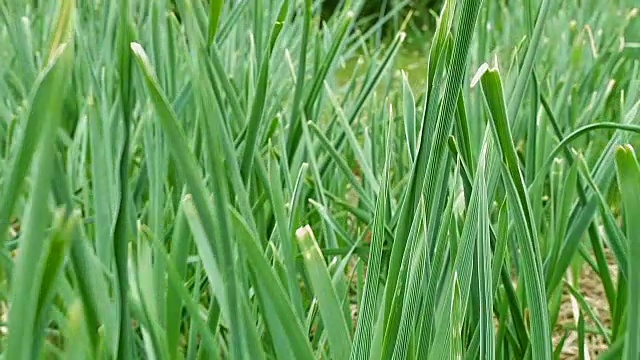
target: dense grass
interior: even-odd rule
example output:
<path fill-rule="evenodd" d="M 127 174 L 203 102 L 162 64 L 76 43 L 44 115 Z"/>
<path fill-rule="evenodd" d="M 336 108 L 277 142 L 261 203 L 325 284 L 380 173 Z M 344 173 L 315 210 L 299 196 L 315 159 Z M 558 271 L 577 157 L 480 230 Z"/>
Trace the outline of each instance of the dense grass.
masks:
<path fill-rule="evenodd" d="M 0 180 L 2 356 L 6 359 L 60 358 L 231 359 L 545 359 L 599 355 L 606 359 L 640 359 L 640 230 L 640 168 L 634 148 L 640 128 L 640 60 L 637 4 L 630 0 L 565 2 L 543 0 L 506 3 L 480 0 L 446 1 L 428 45 L 414 39 L 410 63 L 399 57 L 409 40 L 403 31 L 382 43 L 379 21 L 365 33 L 355 23 L 363 1 L 347 1 L 323 27 L 318 26 L 319 3 L 304 1 L 124 1 L 102 2 L 63 0 L 56 2 L 2 2 L 0 104 Z M 397 6 L 387 19 L 403 12 Z M 603 290 L 594 299 L 593 285 Z"/>

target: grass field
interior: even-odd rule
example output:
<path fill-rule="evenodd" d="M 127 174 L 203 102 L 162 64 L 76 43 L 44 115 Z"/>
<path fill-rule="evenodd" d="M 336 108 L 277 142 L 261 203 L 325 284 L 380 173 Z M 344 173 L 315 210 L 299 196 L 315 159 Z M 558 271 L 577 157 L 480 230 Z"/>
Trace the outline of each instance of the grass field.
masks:
<path fill-rule="evenodd" d="M 640 12 L 636 0 L 524 1 L 447 0 L 438 14 L 435 29 L 416 31 L 399 7 L 370 28 L 358 27 L 359 0 L 347 1 L 322 27 L 318 22 L 318 3 L 311 0 L 169 1 L 7 1 L 0 4 L 0 208 L 0 352 L 3 359 L 534 359 L 640 359 L 640 189 L 640 166 L 635 149 L 640 145 Z M 392 37 L 380 35 L 383 20 L 398 28 Z"/>

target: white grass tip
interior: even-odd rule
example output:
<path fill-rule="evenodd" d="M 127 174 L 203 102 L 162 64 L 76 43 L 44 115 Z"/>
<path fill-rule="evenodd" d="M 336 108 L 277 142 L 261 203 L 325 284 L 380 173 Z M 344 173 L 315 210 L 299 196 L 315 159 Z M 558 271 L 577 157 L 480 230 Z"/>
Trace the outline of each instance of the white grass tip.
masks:
<path fill-rule="evenodd" d="M 50 57 L 50 61 L 51 61 L 61 56 L 67 46 L 67 45 L 66 41 L 65 43 L 62 43 L 55 48 L 52 52 Z"/>
<path fill-rule="evenodd" d="M 576 20 L 572 20 L 569 22 L 569 26 L 571 30 L 575 30 L 577 27 L 577 22 Z"/>
<path fill-rule="evenodd" d="M 142 47 L 139 43 L 135 42 L 131 42 L 130 45 L 131 50 L 135 53 L 144 53 L 144 51 Z"/>
<path fill-rule="evenodd" d="M 621 144 L 623 145 L 618 145 L 616 151 L 620 153 L 627 153 L 627 155 L 635 153 L 634 148 L 631 144 Z"/>
<path fill-rule="evenodd" d="M 489 70 L 489 65 L 485 61 L 479 68 L 473 77 L 471 81 L 470 87 L 473 89 L 480 80 L 486 71 Z"/>
<path fill-rule="evenodd" d="M 82 302 L 78 299 L 76 299 L 71 305 L 68 311 L 69 321 L 71 324 L 75 325 L 79 325 L 82 321 L 84 314 Z"/>
<path fill-rule="evenodd" d="M 139 43 L 135 42 L 130 42 L 130 47 L 134 54 L 142 60 L 145 64 L 149 63 L 147 55 L 144 49 Z"/>
<path fill-rule="evenodd" d="M 309 234 L 311 230 L 309 226 L 310 225 L 306 225 L 302 227 L 301 227 L 296 230 L 296 237 L 300 239 L 303 238 Z"/>

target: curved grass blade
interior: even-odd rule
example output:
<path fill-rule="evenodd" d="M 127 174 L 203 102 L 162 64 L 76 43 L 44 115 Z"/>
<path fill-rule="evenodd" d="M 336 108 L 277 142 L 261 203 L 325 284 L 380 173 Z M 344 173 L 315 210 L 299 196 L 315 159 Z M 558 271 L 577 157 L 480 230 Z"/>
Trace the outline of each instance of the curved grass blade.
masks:
<path fill-rule="evenodd" d="M 589 133 L 594 130 L 603 129 L 611 129 L 622 130 L 638 134 L 640 134 L 640 125 L 618 123 L 606 122 L 600 122 L 602 123 L 597 123 L 585 125 L 575 130 L 564 138 L 562 140 L 549 154 L 546 161 L 542 165 L 531 186 L 537 181 L 542 181 L 544 172 L 546 174 L 546 169 L 550 168 L 558 153 L 563 150 L 570 142 L 575 140 L 581 136 L 587 135 Z"/>
<path fill-rule="evenodd" d="M 70 262 L 77 281 L 77 291 L 82 303 L 82 314 L 84 325 L 88 332 L 88 340 L 93 350 L 98 351 L 99 345 L 99 329 L 102 325 L 103 336 L 109 339 L 107 343 L 112 345 L 113 332 L 112 319 L 106 315 L 111 305 L 111 299 L 99 295 L 105 293 L 107 288 L 102 271 L 93 271 L 101 264 L 91 250 L 89 243 L 81 230 L 81 226 L 75 226 L 72 234 L 73 238 L 70 251 Z M 66 207 L 66 217 L 75 216 L 73 210 L 74 204 L 70 189 L 69 183 L 64 180 L 65 174 L 60 151 L 57 157 L 53 189 L 54 197 L 59 205 Z"/>

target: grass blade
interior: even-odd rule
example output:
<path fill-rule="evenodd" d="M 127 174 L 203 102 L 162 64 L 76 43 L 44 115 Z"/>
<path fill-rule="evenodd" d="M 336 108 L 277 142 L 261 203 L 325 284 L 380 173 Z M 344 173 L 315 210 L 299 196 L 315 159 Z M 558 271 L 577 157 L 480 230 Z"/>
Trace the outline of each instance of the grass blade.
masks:
<path fill-rule="evenodd" d="M 630 145 L 618 147 L 615 156 L 619 187 L 623 197 L 623 204 L 624 218 L 627 229 L 627 233 L 629 253 L 629 257 L 633 259 L 640 257 L 640 225 L 634 221 L 633 214 L 638 214 L 640 211 L 640 166 L 636 158 L 634 150 Z M 636 261 L 629 262 L 629 291 L 628 306 L 629 312 L 628 317 L 629 321 L 625 344 L 624 358 L 629 360 L 640 357 L 640 323 L 634 320 L 640 318 L 640 264 Z"/>
<path fill-rule="evenodd" d="M 14 270 L 12 282 L 14 287 L 11 293 L 8 329 L 10 333 L 5 356 L 17 359 L 38 357 L 40 348 L 35 348 L 44 334 L 43 329 L 36 327 L 38 304 L 46 264 L 45 251 L 51 245 L 51 238 L 46 235 L 45 228 L 51 216 L 47 207 L 47 200 L 50 190 L 52 172 L 54 141 L 61 119 L 61 102 L 49 100 L 65 93 L 66 87 L 66 79 L 73 66 L 73 43 L 64 43 L 53 52 L 48 67 L 42 75 L 33 99 L 31 116 L 39 116 L 35 119 L 47 119 L 41 125 L 42 138 L 35 150 L 34 179 L 33 189 L 26 213 L 25 231 L 20 242 L 20 254 Z"/>
<path fill-rule="evenodd" d="M 538 237 L 532 216 L 531 204 L 525 186 L 523 176 L 519 168 L 518 161 L 509 123 L 502 87 L 502 82 L 497 69 L 489 69 L 487 65 L 480 70 L 484 72 L 481 78 L 482 88 L 486 103 L 491 114 L 491 125 L 494 135 L 506 164 L 504 170 L 504 178 L 511 201 L 511 207 L 515 210 L 520 250 L 522 252 L 527 301 L 530 307 L 532 323 L 531 328 L 532 356 L 537 359 L 550 359 L 552 354 L 546 297 L 540 251 L 538 247 Z"/>
<path fill-rule="evenodd" d="M 308 225 L 297 230 L 296 235 L 313 289 L 318 299 L 319 309 L 323 319 L 324 325 L 327 329 L 331 353 L 334 358 L 341 359 L 345 359 L 349 356 L 351 349 L 351 339 L 347 325 L 346 320 L 342 315 L 338 298 L 332 285 L 331 280 L 321 253 L 311 229 Z"/>

